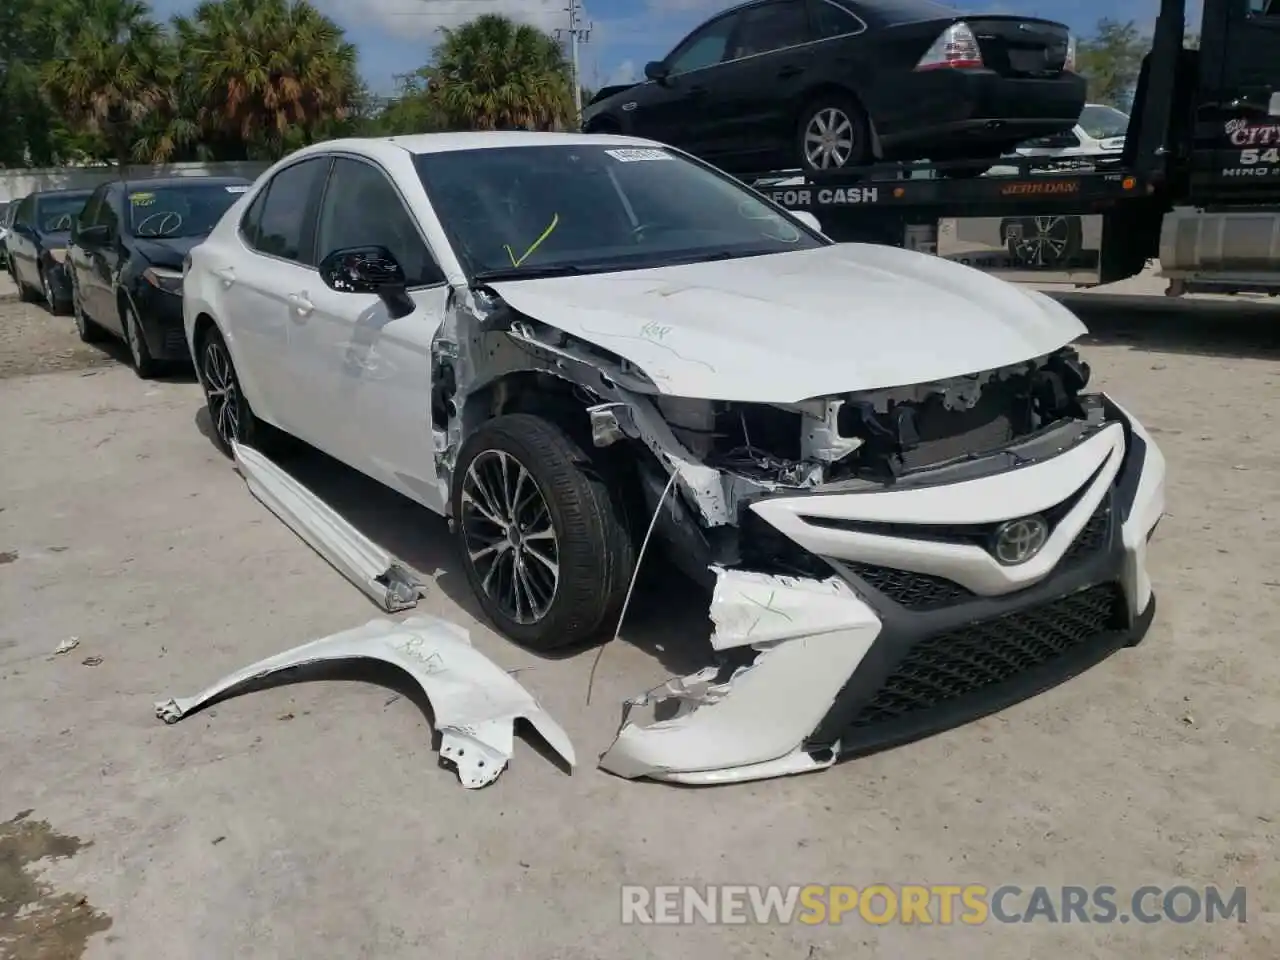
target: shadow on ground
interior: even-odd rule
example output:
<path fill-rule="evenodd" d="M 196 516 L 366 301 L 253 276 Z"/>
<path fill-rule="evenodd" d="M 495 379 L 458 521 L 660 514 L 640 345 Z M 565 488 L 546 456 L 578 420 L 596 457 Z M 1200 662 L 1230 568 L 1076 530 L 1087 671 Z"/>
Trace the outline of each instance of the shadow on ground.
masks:
<path fill-rule="evenodd" d="M 374 542 L 414 568 L 458 606 L 481 622 L 488 622 L 469 585 L 458 557 L 454 539 L 445 519 L 302 442 L 293 442 L 277 455 L 277 462 Z M 673 569 L 656 543 L 650 543 L 619 638 L 654 657 L 671 674 L 688 674 L 712 662 L 707 594 Z M 198 429 L 213 443 L 214 431 L 206 408 L 202 407 L 195 416 Z M 581 653 L 581 646 L 538 655 L 550 660 Z"/>
<path fill-rule="evenodd" d="M 1280 300 L 1253 300 L 1236 302 L 1220 300 L 1194 300 L 1147 296 L 1091 293 L 1055 292 L 1054 297 L 1078 315 L 1090 330 L 1083 344 L 1127 346 L 1133 349 L 1232 358 L 1280 359 Z"/>

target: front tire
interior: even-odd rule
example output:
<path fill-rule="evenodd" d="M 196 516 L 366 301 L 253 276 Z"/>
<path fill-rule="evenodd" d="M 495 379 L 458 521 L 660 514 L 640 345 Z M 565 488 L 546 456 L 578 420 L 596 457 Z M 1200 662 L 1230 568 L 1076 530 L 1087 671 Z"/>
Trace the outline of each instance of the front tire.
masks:
<path fill-rule="evenodd" d="M 531 414 L 509 414 L 487 422 L 464 443 L 454 469 L 451 497 L 453 525 L 468 580 L 489 619 L 508 637 L 529 649 L 544 651 L 575 645 L 615 628 L 635 564 L 633 544 L 614 494 L 579 446 L 556 424 Z"/>
<path fill-rule="evenodd" d="M 73 280 L 72 303 L 73 315 L 79 338 L 84 343 L 96 343 L 102 341 L 104 332 L 100 326 L 90 319 L 84 312 L 77 284 Z"/>
<path fill-rule="evenodd" d="M 48 276 L 47 271 L 41 268 L 39 272 L 42 298 L 49 313 L 54 316 L 60 315 L 61 311 L 60 307 Z"/>
<path fill-rule="evenodd" d="M 153 358 L 149 351 L 141 325 L 132 304 L 124 303 L 121 307 L 121 317 L 126 343 L 129 349 L 133 368 L 140 379 L 152 379 L 160 372 L 161 364 Z"/>
<path fill-rule="evenodd" d="M 810 103 L 801 113 L 797 128 L 797 138 L 794 152 L 799 165 L 806 173 L 821 173 L 864 165 L 871 156 L 869 122 L 863 108 L 852 96 L 833 92 L 819 97 Z"/>
<path fill-rule="evenodd" d="M 216 446 L 228 457 L 232 456 L 232 440 L 261 449 L 262 444 L 258 442 L 262 426 L 253 413 L 239 383 L 237 374 L 224 338 L 216 327 L 211 327 L 200 339 L 198 374 L 205 396 Z"/>

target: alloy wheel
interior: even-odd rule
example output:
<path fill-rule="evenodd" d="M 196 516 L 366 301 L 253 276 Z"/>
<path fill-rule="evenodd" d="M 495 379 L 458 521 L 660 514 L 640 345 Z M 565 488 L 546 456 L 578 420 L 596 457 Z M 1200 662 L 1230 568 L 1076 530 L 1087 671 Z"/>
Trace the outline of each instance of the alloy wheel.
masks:
<path fill-rule="evenodd" d="M 48 306 L 52 312 L 55 306 L 53 291 L 49 280 L 47 271 L 41 270 L 40 275 L 43 295 Z"/>
<path fill-rule="evenodd" d="M 1045 267 L 1056 266 L 1062 262 L 1070 237 L 1070 225 L 1066 217 L 1060 216 L 1039 216 L 1029 219 L 1034 228 L 1034 232 L 1030 237 L 1024 236 L 1017 242 L 1015 248 L 1017 257 L 1026 265 Z"/>
<path fill-rule="evenodd" d="M 816 169 L 834 169 L 843 167 L 850 159 L 854 146 L 854 128 L 851 120 L 840 108 L 828 107 L 816 112 L 807 125 L 804 138 L 804 151 L 809 165 Z"/>
<path fill-rule="evenodd" d="M 516 458 L 502 450 L 486 450 L 473 459 L 462 481 L 460 522 L 469 559 L 481 582 L 481 588 L 506 616 L 520 624 L 534 624 L 546 616 L 553 602 L 559 582 L 559 545 L 548 504 L 532 475 Z"/>
<path fill-rule="evenodd" d="M 240 438 L 240 402 L 237 383 L 231 362 L 224 346 L 216 340 L 211 340 L 205 344 L 202 371 L 207 405 L 215 429 L 228 451 L 233 441 Z"/>

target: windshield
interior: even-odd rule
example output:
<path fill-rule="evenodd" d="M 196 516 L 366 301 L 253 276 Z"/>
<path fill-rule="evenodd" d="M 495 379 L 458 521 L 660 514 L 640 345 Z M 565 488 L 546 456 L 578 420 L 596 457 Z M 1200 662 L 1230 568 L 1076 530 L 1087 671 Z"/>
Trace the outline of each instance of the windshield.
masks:
<path fill-rule="evenodd" d="M 1095 139 L 1105 139 L 1125 136 L 1129 122 L 1129 117 L 1117 109 L 1103 105 L 1086 105 L 1081 113 L 1079 124 L 1087 135 Z"/>
<path fill-rule="evenodd" d="M 68 195 L 57 194 L 37 198 L 34 211 L 35 226 L 44 233 L 69 232 L 73 221 L 79 214 L 89 196 L 89 193 Z"/>
<path fill-rule="evenodd" d="M 819 247 L 828 243 L 730 180 L 665 149 L 579 144 L 450 151 L 419 155 L 414 159 L 428 196 L 465 270 L 473 277 L 513 277 L 633 269 L 776 253 Z"/>
<path fill-rule="evenodd" d="M 131 190 L 129 194 L 129 230 L 132 235 L 142 238 L 184 238 L 204 236 L 211 232 L 224 212 L 247 190 L 249 186 L 223 183 L 196 183 Z"/>

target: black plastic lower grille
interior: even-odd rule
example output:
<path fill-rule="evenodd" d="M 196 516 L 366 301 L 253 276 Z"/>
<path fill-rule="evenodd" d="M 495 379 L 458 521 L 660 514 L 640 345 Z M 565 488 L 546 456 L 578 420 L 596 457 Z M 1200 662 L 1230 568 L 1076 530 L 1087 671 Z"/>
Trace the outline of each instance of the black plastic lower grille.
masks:
<path fill-rule="evenodd" d="M 870 701 L 860 709 L 850 726 L 865 727 L 943 705 L 957 698 L 1010 680 L 1027 671 L 1061 657 L 1105 632 L 1122 626 L 1123 594 L 1114 583 L 1089 588 L 1031 609 L 972 624 L 916 642 Z"/>
<path fill-rule="evenodd" d="M 188 348 L 184 329 L 179 328 L 165 331 L 164 338 L 164 347 L 167 353 L 172 354 L 187 354 Z"/>
<path fill-rule="evenodd" d="M 1112 495 L 1109 490 L 1064 555 L 1061 564 L 1069 564 L 1085 558 L 1106 546 L 1110 529 Z"/>
<path fill-rule="evenodd" d="M 972 592 L 962 586 L 942 577 L 887 567 L 860 563 L 848 563 L 847 568 L 855 575 L 896 603 L 910 610 L 921 611 L 939 609 L 972 597 Z"/>

